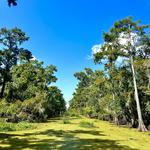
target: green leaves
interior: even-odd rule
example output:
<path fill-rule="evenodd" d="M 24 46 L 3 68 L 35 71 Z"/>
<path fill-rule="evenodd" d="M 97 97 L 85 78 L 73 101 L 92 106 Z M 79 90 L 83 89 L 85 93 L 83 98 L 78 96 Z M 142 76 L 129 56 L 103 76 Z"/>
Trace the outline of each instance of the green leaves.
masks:
<path fill-rule="evenodd" d="M 57 78 L 54 75 L 55 71 L 57 71 L 56 67 L 52 65 L 48 66 L 45 68 L 44 68 L 42 63 L 35 60 L 36 61 L 32 61 L 21 64 L 14 67 L 13 68 L 11 71 L 12 77 L 12 83 L 11 81 L 8 85 L 8 93 L 7 98 L 10 99 L 18 99 L 23 100 L 36 96 L 37 94 L 38 93 L 44 90 L 47 90 L 49 85 L 53 82 L 55 82 Z"/>
<path fill-rule="evenodd" d="M 144 117 L 145 124 L 150 125 L 149 118 L 149 105 L 150 73 L 149 58 L 150 60 L 150 36 L 147 29 L 150 28 L 150 25 L 141 25 L 139 21 L 133 21 L 132 16 L 115 22 L 113 26 L 108 33 L 104 33 L 104 42 L 100 48 L 94 52 L 94 61 L 96 64 L 100 64 L 104 67 L 105 71 L 93 71 L 89 69 L 85 69 L 84 71 L 76 73 L 75 76 L 78 80 L 78 83 L 72 99 L 70 103 L 70 109 L 75 111 L 82 115 L 91 116 L 99 116 L 99 118 L 113 121 L 118 124 L 119 122 L 131 123 L 131 126 L 137 127 L 138 118 L 137 115 L 137 108 L 135 99 L 134 94 L 135 89 L 139 92 L 140 104 L 142 108 L 141 112 Z M 133 77 L 137 80 L 137 90 L 135 87 L 135 81 L 133 85 Z M 133 67 L 135 67 L 135 72 L 133 76 L 133 73 Z"/>
<path fill-rule="evenodd" d="M 51 85 L 52 83 L 57 81 L 57 77 L 54 75 L 57 70 L 56 66 L 52 65 L 49 65 L 45 67 L 43 66 L 43 62 L 39 62 L 38 59 L 34 60 L 31 52 L 21 46 L 24 42 L 28 41 L 29 37 L 27 37 L 25 33 L 20 29 L 16 28 L 10 29 L 2 28 L 0 31 L 0 45 L 2 48 L 0 51 L 0 74 L 1 98 L 5 97 L 5 103 L 9 105 L 8 112 L 1 112 L 7 117 L 8 113 L 13 118 L 10 120 L 17 121 L 28 121 L 32 122 L 39 121 L 44 121 L 50 117 L 55 117 L 61 115 L 66 109 L 65 105 L 65 101 L 61 92 L 57 87 Z"/>
<path fill-rule="evenodd" d="M 10 72 L 13 66 L 17 65 L 18 61 L 20 60 L 29 61 L 32 57 L 32 53 L 28 50 L 25 49 L 21 47 L 20 48 L 21 44 L 22 44 L 29 39 L 24 32 L 20 29 L 16 28 L 10 29 L 2 28 L 0 31 L 0 44 L 2 48 L 0 51 L 0 61 L 1 59 L 0 66 L 0 75 L 2 82 L 1 94 L 0 95 L 2 99 L 5 91 L 5 89 L 6 83 L 11 80 L 11 74 Z M 8 77 L 9 75 L 9 79 Z"/>

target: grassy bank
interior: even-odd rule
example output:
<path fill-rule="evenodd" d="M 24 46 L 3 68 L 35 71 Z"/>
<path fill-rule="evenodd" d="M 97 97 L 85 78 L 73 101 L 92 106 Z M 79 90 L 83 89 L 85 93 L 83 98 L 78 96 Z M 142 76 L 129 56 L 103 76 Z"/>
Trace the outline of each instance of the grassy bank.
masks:
<path fill-rule="evenodd" d="M 50 120 L 46 123 L 39 123 L 37 128 L 33 130 L 29 130 L 19 131 L 0 133 L 0 149 L 3 150 L 60 150 L 115 150 L 150 150 L 150 133 L 142 133 L 137 131 L 137 130 L 120 127 L 114 125 L 107 122 L 83 118 L 77 119 L 79 118 L 69 118 L 71 119 L 66 119 L 67 121 L 56 119 Z"/>

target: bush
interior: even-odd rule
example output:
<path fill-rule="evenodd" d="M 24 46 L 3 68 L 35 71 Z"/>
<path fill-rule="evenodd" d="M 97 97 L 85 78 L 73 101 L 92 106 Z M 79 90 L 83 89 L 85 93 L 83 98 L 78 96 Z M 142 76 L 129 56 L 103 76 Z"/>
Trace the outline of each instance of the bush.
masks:
<path fill-rule="evenodd" d="M 9 107 L 9 103 L 7 103 L 5 99 L 1 99 L 3 100 L 0 100 L 0 117 L 6 117 L 6 109 L 7 111 Z"/>
<path fill-rule="evenodd" d="M 70 124 L 71 122 L 69 120 L 65 119 L 63 120 L 63 124 Z"/>
<path fill-rule="evenodd" d="M 2 117 L 7 118 L 7 122 L 10 122 L 17 123 L 21 121 L 36 122 L 42 122 L 46 120 L 47 119 L 47 115 L 45 114 L 45 110 L 43 105 L 43 101 L 44 101 L 42 96 L 38 96 L 22 102 L 18 100 L 19 101 L 12 102 L 10 103 L 5 100 L 2 100 L 0 103 L 0 117 Z"/>
<path fill-rule="evenodd" d="M 18 123 L 20 120 L 17 115 L 11 115 L 13 116 L 9 116 L 6 120 L 7 122 Z"/>
<path fill-rule="evenodd" d="M 90 118 L 96 118 L 95 115 L 96 117 L 95 113 L 96 115 L 95 108 L 93 107 L 87 107 L 83 109 L 83 114 L 88 117 Z M 92 116 L 93 116 L 94 117 L 92 117 Z"/>
<path fill-rule="evenodd" d="M 16 127 L 17 131 L 18 129 L 22 130 L 27 129 L 31 129 L 35 128 L 35 125 L 32 124 L 27 122 L 21 122 L 17 124 L 16 123 Z"/>
<path fill-rule="evenodd" d="M 0 124 L 0 132 L 12 131 L 16 131 L 28 129 L 32 129 L 36 128 L 36 125 L 34 125 L 30 123 L 26 122 L 14 123 L 8 123 L 4 121 L 1 121 Z"/>
<path fill-rule="evenodd" d="M 0 123 L 0 131 L 6 132 L 7 131 L 15 131 L 15 127 L 11 124 L 13 123 L 6 123 L 2 122 L 4 123 Z"/>
<path fill-rule="evenodd" d="M 80 127 L 88 128 L 92 128 L 95 127 L 93 122 L 91 122 L 81 121 L 80 123 Z"/>
<path fill-rule="evenodd" d="M 104 113 L 100 114 L 98 114 L 98 118 L 99 120 L 110 121 L 110 122 L 114 120 L 113 119 L 112 115 Z"/>
<path fill-rule="evenodd" d="M 4 117 L 8 119 L 6 120 L 9 122 L 17 123 L 21 121 L 34 122 L 43 122 L 47 120 L 48 118 L 57 117 L 61 115 L 65 112 L 65 102 L 62 96 L 59 92 L 61 92 L 55 87 L 51 87 L 52 90 L 49 94 L 43 91 L 37 94 L 37 96 L 23 101 L 17 100 L 13 102 L 9 102 L 6 100 L 1 100 L 0 105 L 0 117 Z M 57 95 L 60 94 L 60 96 Z M 55 92 L 57 93 L 54 93 Z"/>
<path fill-rule="evenodd" d="M 8 115 L 15 115 L 19 113 L 21 109 L 22 102 L 21 101 L 17 101 L 13 103 L 9 103 L 9 106 L 7 110 L 5 110 Z"/>
<path fill-rule="evenodd" d="M 70 110 L 66 112 L 65 115 L 71 117 L 79 117 L 79 114 L 74 110 Z"/>
<path fill-rule="evenodd" d="M 30 100 L 26 100 L 23 102 L 21 111 L 18 116 L 19 116 L 19 117 L 22 121 L 35 122 L 42 122 L 46 121 L 47 117 L 46 112 L 45 114 L 45 110 L 42 104 L 42 98 L 41 96 L 37 96 L 37 97 L 29 99 Z"/>

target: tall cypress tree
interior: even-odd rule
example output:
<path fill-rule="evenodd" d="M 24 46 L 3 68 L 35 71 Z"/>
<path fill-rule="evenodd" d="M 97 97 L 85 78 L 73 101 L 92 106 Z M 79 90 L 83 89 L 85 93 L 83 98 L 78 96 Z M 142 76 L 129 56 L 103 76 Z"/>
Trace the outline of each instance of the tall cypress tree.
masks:
<path fill-rule="evenodd" d="M 150 54 L 149 50 L 148 52 L 147 49 L 146 42 L 144 42 L 145 37 L 147 37 L 149 36 L 146 31 L 148 31 L 146 29 L 150 27 L 149 25 L 142 25 L 138 24 L 141 22 L 137 21 L 134 22 L 131 17 L 129 17 L 116 22 L 112 28 L 111 27 L 110 32 L 104 34 L 104 40 L 105 42 L 103 48 L 102 46 L 102 51 L 99 52 L 95 54 L 95 62 L 101 62 L 101 60 L 106 58 L 110 58 L 110 56 L 114 56 L 115 60 L 120 56 L 122 57 L 126 57 L 129 61 L 130 66 L 133 78 L 133 82 L 135 98 L 137 109 L 138 118 L 139 128 L 138 126 L 139 131 L 147 131 L 143 121 L 140 103 L 137 84 L 136 72 L 134 64 L 134 61 L 139 58 L 142 59 L 149 58 Z M 112 46 L 107 46 L 110 45 Z M 113 50 L 112 48 L 113 46 Z M 104 49 L 105 47 L 105 51 Z"/>

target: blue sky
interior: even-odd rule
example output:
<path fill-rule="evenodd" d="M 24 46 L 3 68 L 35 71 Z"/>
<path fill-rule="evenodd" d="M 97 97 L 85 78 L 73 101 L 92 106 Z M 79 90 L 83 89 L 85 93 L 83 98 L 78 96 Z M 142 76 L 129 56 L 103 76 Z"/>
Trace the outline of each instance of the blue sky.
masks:
<path fill-rule="evenodd" d="M 18 0 L 18 6 L 10 8 L 6 5 L 6 0 L 0 0 L 0 27 L 5 27 L 12 28 L 16 26 L 20 28 L 24 31 L 30 36 L 30 40 L 24 46 L 33 52 L 33 55 L 40 60 L 45 62 L 46 65 L 53 64 L 57 66 L 58 70 L 56 74 L 58 78 L 57 84 L 62 91 L 66 100 L 70 100 L 72 94 L 75 88 L 77 82 L 73 75 L 75 72 L 83 70 L 86 67 L 90 67 L 94 69 L 100 69 L 100 66 L 95 66 L 92 60 L 87 59 L 91 53 L 91 49 L 93 45 L 102 43 L 102 33 L 109 30 L 109 29 L 115 21 L 128 16 L 133 16 L 135 20 L 137 19 L 143 21 L 141 22 L 145 24 L 150 23 L 150 0 L 43 0 L 44 3 L 41 3 L 41 0 Z"/>

